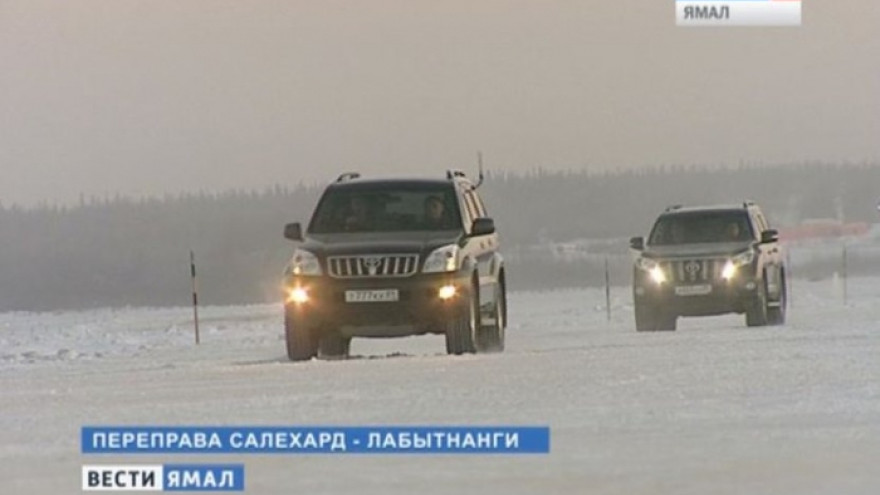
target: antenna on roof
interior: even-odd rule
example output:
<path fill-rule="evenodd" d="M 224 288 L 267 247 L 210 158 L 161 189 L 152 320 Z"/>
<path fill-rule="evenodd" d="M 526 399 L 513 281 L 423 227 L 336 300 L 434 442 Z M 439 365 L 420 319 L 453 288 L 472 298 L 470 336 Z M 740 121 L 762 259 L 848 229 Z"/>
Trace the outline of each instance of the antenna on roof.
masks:
<path fill-rule="evenodd" d="M 477 189 L 483 183 L 484 179 L 483 167 L 482 152 L 478 151 L 477 155 L 478 161 L 478 182 L 473 187 L 473 189 Z"/>

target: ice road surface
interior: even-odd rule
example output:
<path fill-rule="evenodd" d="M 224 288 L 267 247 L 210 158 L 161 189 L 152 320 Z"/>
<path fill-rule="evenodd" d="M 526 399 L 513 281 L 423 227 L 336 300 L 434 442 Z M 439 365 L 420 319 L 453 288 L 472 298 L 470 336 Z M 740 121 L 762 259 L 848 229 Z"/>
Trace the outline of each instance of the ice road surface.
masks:
<path fill-rule="evenodd" d="M 611 322 L 606 321 L 602 290 L 573 290 L 511 294 L 507 350 L 504 354 L 446 357 L 441 337 L 353 341 L 353 360 L 292 363 L 285 361 L 278 306 L 204 308 L 201 346 L 193 346 L 189 309 L 134 309 L 42 314 L 0 314 L 0 495 L 79 493 L 81 465 L 189 462 L 244 462 L 248 493 L 342 493 L 375 494 L 455 493 L 780 494 L 878 494 L 880 483 L 880 278 L 850 280 L 844 307 L 840 281 L 794 281 L 789 321 L 785 327 L 746 328 L 740 316 L 680 320 L 676 333 L 636 333 L 633 328 L 631 300 L 627 288 L 614 291 Z M 339 424 L 550 425 L 552 438 L 550 455 L 345 455 L 81 456 L 78 435 L 83 424 L 290 425 Z"/>

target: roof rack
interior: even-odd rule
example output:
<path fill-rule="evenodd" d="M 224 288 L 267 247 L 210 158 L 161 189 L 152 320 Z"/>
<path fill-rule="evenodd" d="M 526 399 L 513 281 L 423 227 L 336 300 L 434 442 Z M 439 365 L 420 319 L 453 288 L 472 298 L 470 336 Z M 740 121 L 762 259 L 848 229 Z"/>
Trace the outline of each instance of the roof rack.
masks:
<path fill-rule="evenodd" d="M 360 177 L 360 173 L 356 172 L 347 172 L 338 176 L 338 177 L 335 182 L 340 183 L 338 182 L 343 182 L 356 179 Z"/>
<path fill-rule="evenodd" d="M 665 212 L 668 212 L 680 209 L 684 206 L 680 204 L 676 204 L 678 205 L 674 205 L 668 206 L 665 210 Z"/>
<path fill-rule="evenodd" d="M 446 177 L 451 180 L 455 178 L 466 178 L 466 174 L 462 171 L 457 169 L 449 169 L 446 173 Z"/>

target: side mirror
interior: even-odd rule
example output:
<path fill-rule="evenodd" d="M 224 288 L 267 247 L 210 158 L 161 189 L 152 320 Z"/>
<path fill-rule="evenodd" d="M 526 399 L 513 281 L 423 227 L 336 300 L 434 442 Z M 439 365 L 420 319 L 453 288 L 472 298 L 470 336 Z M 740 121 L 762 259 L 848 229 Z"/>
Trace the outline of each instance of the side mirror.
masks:
<path fill-rule="evenodd" d="M 770 243 L 778 241 L 778 231 L 775 229 L 769 229 L 761 232 L 761 243 Z"/>
<path fill-rule="evenodd" d="M 632 237 L 630 240 L 630 247 L 635 250 L 640 251 L 644 250 L 644 238 L 640 236 L 636 236 L 638 237 Z"/>
<path fill-rule="evenodd" d="M 301 227 L 300 223 L 290 223 L 284 226 L 284 238 L 294 241 L 302 241 L 303 239 Z"/>
<path fill-rule="evenodd" d="M 472 225 L 471 232 L 471 236 L 478 236 L 489 235 L 495 233 L 496 229 L 492 218 L 482 217 L 474 220 Z"/>

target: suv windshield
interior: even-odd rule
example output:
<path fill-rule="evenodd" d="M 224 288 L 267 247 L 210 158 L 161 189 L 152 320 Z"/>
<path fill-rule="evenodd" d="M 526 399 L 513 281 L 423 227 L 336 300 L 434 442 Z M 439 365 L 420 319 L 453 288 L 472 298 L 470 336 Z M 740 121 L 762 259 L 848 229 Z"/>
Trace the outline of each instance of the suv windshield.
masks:
<path fill-rule="evenodd" d="M 656 245 L 669 245 L 699 243 L 715 243 L 744 241 L 753 239 L 753 234 L 747 214 L 742 211 L 713 211 L 707 212 L 679 213 L 661 216 L 652 230 L 649 240 L 649 244 Z"/>
<path fill-rule="evenodd" d="M 310 232 L 319 234 L 361 232 L 420 231 L 461 229 L 461 220 L 454 188 L 450 185 L 424 185 L 416 187 L 408 185 L 383 188 L 338 188 L 328 190 L 318 206 L 309 228 Z"/>

